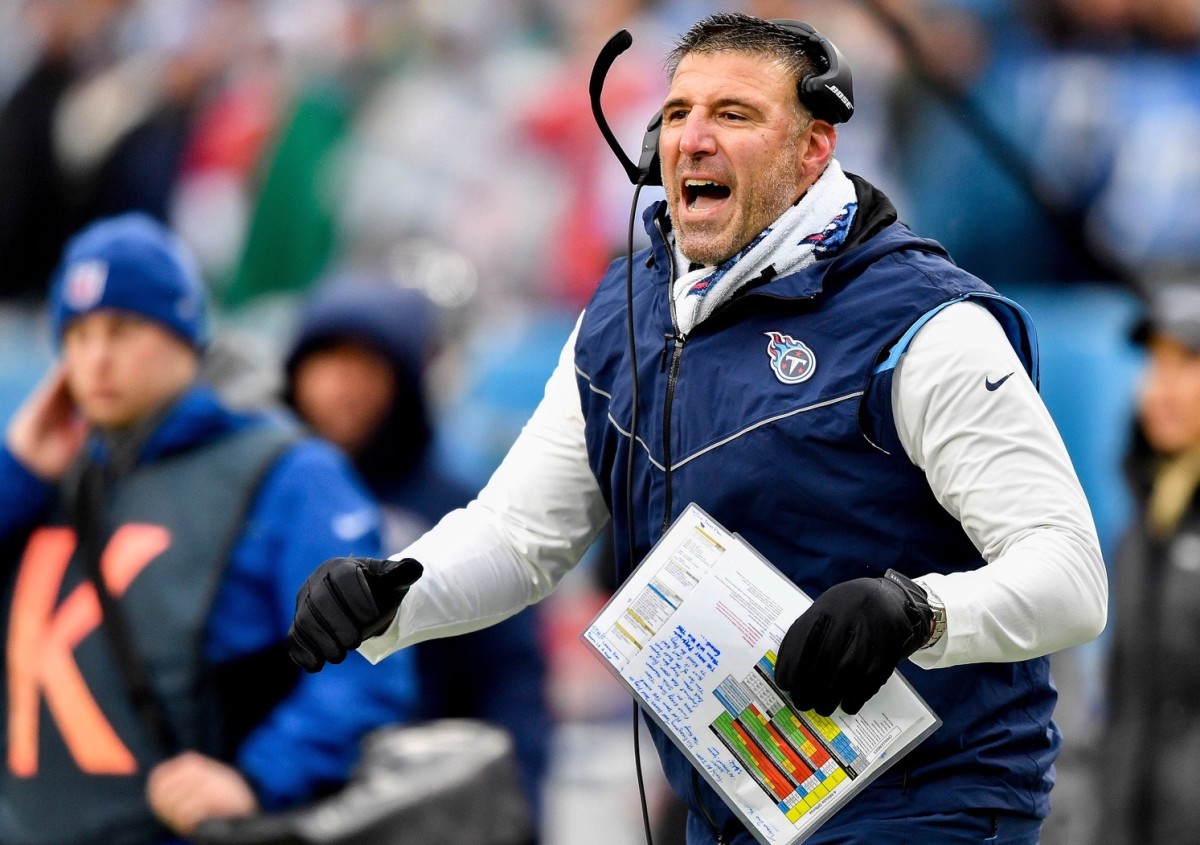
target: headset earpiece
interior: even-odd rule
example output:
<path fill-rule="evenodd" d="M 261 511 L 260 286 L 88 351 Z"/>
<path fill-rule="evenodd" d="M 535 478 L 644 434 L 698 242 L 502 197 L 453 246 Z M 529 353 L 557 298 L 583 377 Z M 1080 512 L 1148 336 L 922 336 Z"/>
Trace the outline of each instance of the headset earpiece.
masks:
<path fill-rule="evenodd" d="M 662 186 L 661 169 L 658 147 L 662 124 L 662 115 L 659 111 L 653 116 L 648 124 L 643 138 L 640 155 L 637 167 L 638 171 L 638 177 L 634 183 L 646 186 Z"/>
<path fill-rule="evenodd" d="M 843 59 L 840 52 L 830 41 L 809 25 L 800 21 L 785 19 L 774 19 L 770 22 L 799 36 L 804 42 L 804 53 L 817 65 L 817 73 L 801 79 L 798 86 L 798 95 L 801 102 L 816 118 L 832 123 L 847 122 L 854 114 L 853 80 L 849 66 Z"/>

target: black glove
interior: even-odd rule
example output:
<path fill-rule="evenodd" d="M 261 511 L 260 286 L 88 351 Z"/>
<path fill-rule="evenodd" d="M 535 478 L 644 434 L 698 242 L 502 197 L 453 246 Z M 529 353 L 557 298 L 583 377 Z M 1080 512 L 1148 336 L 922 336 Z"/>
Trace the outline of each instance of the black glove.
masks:
<path fill-rule="evenodd" d="M 811 710 L 828 717 L 839 705 L 847 714 L 855 714 L 883 685 L 900 662 L 921 647 L 929 638 L 934 617 L 923 588 L 890 568 L 883 578 L 857 578 L 828 588 L 791 626 L 780 644 L 775 671 L 777 684 L 791 696 L 793 704 L 799 711 Z"/>
<path fill-rule="evenodd" d="M 388 627 L 408 589 L 422 575 L 423 567 L 419 562 L 406 558 L 398 561 L 369 558 L 340 557 L 326 560 L 308 577 L 298 593 L 294 619 L 287 635 L 289 657 L 307 672 L 317 672 L 326 662 L 336 664 L 342 662 L 349 651 L 356 648 L 366 639 L 379 634 Z"/>

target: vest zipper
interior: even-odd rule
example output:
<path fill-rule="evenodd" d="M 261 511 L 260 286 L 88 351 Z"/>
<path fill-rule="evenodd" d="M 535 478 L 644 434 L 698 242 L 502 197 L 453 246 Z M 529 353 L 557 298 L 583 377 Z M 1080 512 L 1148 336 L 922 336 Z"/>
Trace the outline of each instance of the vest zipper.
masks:
<path fill-rule="evenodd" d="M 671 418 L 673 401 L 683 347 L 686 337 L 679 332 L 675 301 L 672 290 L 675 270 L 673 250 L 669 250 L 670 260 L 670 269 L 668 285 L 668 297 L 672 328 L 672 332 L 665 337 L 667 345 L 671 347 L 671 360 L 668 376 L 663 416 L 664 499 L 664 511 L 662 529 L 664 534 L 671 523 L 672 505 L 672 477 Z M 659 226 L 661 236 L 661 223 Z"/>
<path fill-rule="evenodd" d="M 672 462 L 671 439 L 671 414 L 675 387 L 678 375 L 682 350 L 686 337 L 679 333 L 676 310 L 672 288 L 675 278 L 675 261 L 674 250 L 667 248 L 668 259 L 667 296 L 669 305 L 672 331 L 663 337 L 665 342 L 662 363 L 665 364 L 667 349 L 671 348 L 671 358 L 664 404 L 663 421 L 664 507 L 662 530 L 664 534 L 671 522 L 672 502 L 671 467 Z M 655 219 L 655 225 L 664 244 L 668 243 L 660 219 Z"/>
<path fill-rule="evenodd" d="M 668 338 L 668 342 L 672 344 L 672 353 L 664 404 L 663 421 L 663 451 L 665 474 L 665 485 L 663 530 L 664 534 L 670 524 L 672 511 L 672 492 L 671 477 L 672 469 L 671 424 L 672 407 L 685 337 L 676 334 Z"/>

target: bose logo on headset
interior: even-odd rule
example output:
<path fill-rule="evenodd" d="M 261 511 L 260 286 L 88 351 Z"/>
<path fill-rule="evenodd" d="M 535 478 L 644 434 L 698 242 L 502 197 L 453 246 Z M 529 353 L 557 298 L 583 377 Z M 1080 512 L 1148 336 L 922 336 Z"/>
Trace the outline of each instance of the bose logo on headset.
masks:
<path fill-rule="evenodd" d="M 853 108 L 853 104 L 847 96 L 840 91 L 836 85 L 827 84 L 825 87 L 835 95 L 845 106 L 848 109 L 852 112 Z"/>

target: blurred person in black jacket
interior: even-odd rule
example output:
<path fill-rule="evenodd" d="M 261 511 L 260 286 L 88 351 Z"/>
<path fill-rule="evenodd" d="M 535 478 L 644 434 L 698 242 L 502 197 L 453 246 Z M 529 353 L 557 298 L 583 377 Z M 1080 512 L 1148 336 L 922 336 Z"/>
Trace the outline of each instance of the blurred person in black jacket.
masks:
<path fill-rule="evenodd" d="M 436 336 L 436 307 L 421 293 L 380 280 L 342 278 L 322 285 L 307 303 L 286 361 L 285 401 L 317 432 L 345 450 L 384 507 L 386 548 L 403 548 L 452 510 L 466 505 L 475 494 L 438 465 L 427 397 L 425 374 Z M 541 785 L 547 762 L 550 716 L 544 690 L 546 667 L 539 641 L 536 611 L 530 608 L 496 626 L 465 635 L 418 644 L 415 649 L 423 693 L 421 705 L 423 718 L 461 717 L 483 719 L 512 733 L 526 793 L 537 818 Z"/>
<path fill-rule="evenodd" d="M 1148 359 L 1126 466 L 1137 512 L 1117 556 L 1113 597 L 1115 626 L 1109 666 L 1109 717 L 1096 775 L 1102 810 L 1099 842 L 1153 845 L 1200 843 L 1200 666 L 1200 437 L 1200 284 L 1164 286 L 1152 299 L 1147 315 L 1135 329 L 1134 338 L 1147 348 Z"/>

